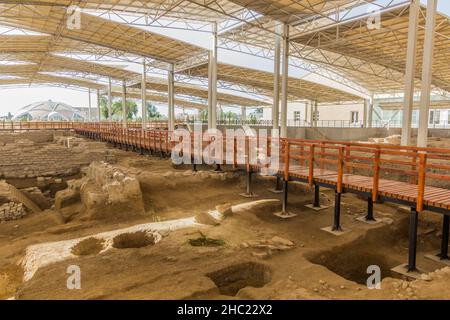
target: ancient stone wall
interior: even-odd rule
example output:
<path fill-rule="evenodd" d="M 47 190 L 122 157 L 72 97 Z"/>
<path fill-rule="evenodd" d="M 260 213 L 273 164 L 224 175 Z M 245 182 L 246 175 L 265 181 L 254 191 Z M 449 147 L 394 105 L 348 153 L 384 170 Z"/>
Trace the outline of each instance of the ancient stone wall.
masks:
<path fill-rule="evenodd" d="M 48 132 L 31 132 L 18 135 L 6 134 L 0 134 L 0 178 L 33 178 L 43 176 L 67 176 L 76 174 L 80 171 L 80 167 L 88 165 L 94 161 L 104 160 L 108 151 L 104 144 L 84 142 L 73 145 L 69 148 L 63 144 L 64 138 L 58 136 L 57 143 L 53 142 L 53 135 L 49 136 Z"/>
<path fill-rule="evenodd" d="M 22 219 L 26 214 L 26 210 L 22 203 L 13 202 L 9 202 L 0 206 L 0 221 L 8 221 Z"/>

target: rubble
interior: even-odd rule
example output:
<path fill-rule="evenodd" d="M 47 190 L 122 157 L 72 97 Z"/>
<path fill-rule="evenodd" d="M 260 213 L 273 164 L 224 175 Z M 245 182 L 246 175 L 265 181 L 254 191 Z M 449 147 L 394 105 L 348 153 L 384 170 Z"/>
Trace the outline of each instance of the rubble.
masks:
<path fill-rule="evenodd" d="M 0 221 L 8 221 L 22 219 L 26 214 L 26 210 L 22 203 L 13 202 L 9 202 L 0 206 Z"/>

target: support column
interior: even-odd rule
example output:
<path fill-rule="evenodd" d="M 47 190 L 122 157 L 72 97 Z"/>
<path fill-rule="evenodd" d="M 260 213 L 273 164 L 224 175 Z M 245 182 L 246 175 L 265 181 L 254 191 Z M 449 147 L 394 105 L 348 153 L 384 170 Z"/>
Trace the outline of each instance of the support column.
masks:
<path fill-rule="evenodd" d="M 411 208 L 410 218 L 409 239 L 409 255 L 407 268 L 408 272 L 416 271 L 416 262 L 417 244 L 417 240 L 418 218 L 418 213 L 416 209 L 417 208 Z"/>
<path fill-rule="evenodd" d="M 363 127 L 365 128 L 369 127 L 367 126 L 368 122 L 367 120 L 368 116 L 368 110 L 369 100 L 367 99 L 364 100 L 363 118 Z"/>
<path fill-rule="evenodd" d="M 102 121 L 101 120 L 101 112 L 100 99 L 101 101 L 100 96 L 100 91 L 101 90 L 97 89 L 97 112 L 98 122 Z"/>
<path fill-rule="evenodd" d="M 275 30 L 276 33 L 275 38 L 275 45 L 274 68 L 274 90 L 272 111 L 272 115 L 273 129 L 279 129 L 279 119 L 280 97 L 280 73 L 281 51 L 282 25 L 278 22 L 274 22 L 276 23 Z"/>
<path fill-rule="evenodd" d="M 174 85 L 174 65 L 170 64 L 168 72 L 168 130 L 172 132 L 175 128 L 175 114 Z"/>
<path fill-rule="evenodd" d="M 304 117 L 305 121 L 305 125 L 306 127 L 306 122 L 308 122 L 308 111 L 309 105 L 307 101 L 305 103 L 305 111 L 304 115 L 305 113 Z"/>
<path fill-rule="evenodd" d="M 434 51 L 434 42 L 437 6 L 437 0 L 427 0 L 427 10 L 424 46 L 422 70 L 422 81 L 420 105 L 418 134 L 417 147 L 427 147 L 428 133 L 429 110 L 432 76 L 432 71 Z"/>
<path fill-rule="evenodd" d="M 112 121 L 112 87 L 111 78 L 109 78 L 108 81 L 108 121 Z"/>
<path fill-rule="evenodd" d="M 313 127 L 314 125 L 314 102 L 312 101 L 310 101 L 310 127 Z"/>
<path fill-rule="evenodd" d="M 367 123 L 368 121 L 368 128 L 372 128 L 373 124 L 373 120 L 374 102 L 374 94 L 372 93 L 369 101 L 368 110 Z"/>
<path fill-rule="evenodd" d="M 448 215 L 444 215 L 443 218 L 442 241 L 441 239 L 441 251 L 439 255 L 440 259 L 443 260 L 449 260 L 448 252 L 449 240 L 449 236 L 450 218 Z"/>
<path fill-rule="evenodd" d="M 126 82 L 125 79 L 122 83 L 122 110 L 123 116 L 122 114 L 123 123 L 123 127 L 126 128 L 127 128 L 128 124 L 128 120 L 127 118 L 128 114 L 127 97 L 126 98 L 127 92 L 126 86 Z"/>
<path fill-rule="evenodd" d="M 316 100 L 314 103 L 314 127 L 317 127 L 318 122 L 317 118 L 318 112 L 318 103 Z"/>
<path fill-rule="evenodd" d="M 334 217 L 333 222 L 332 231 L 336 232 L 337 231 L 342 231 L 342 229 L 340 223 L 340 219 L 341 199 L 341 193 L 340 193 L 336 191 L 335 196 L 335 200 Z"/>
<path fill-rule="evenodd" d="M 91 114 L 92 103 L 91 102 L 91 90 L 89 87 L 88 90 L 89 100 L 88 104 L 89 102 L 88 115 L 88 121 L 90 122 L 92 121 Z"/>
<path fill-rule="evenodd" d="M 283 54 L 282 77 L 282 86 L 281 109 L 281 115 L 280 134 L 281 138 L 287 138 L 287 118 L 288 96 L 288 88 L 289 66 L 289 25 L 285 24 L 283 27 Z"/>
<path fill-rule="evenodd" d="M 247 120 L 246 109 L 245 107 L 241 107 L 241 118 L 242 122 L 243 122 Z"/>
<path fill-rule="evenodd" d="M 142 129 L 146 129 L 147 125 L 147 109 L 146 90 L 146 79 L 147 81 L 146 72 L 146 61 L 144 57 L 143 62 L 143 69 L 141 85 L 141 94 L 142 114 Z"/>
<path fill-rule="evenodd" d="M 403 105 L 402 135 L 401 140 L 401 145 L 406 146 L 410 144 L 412 127 L 412 115 L 414 100 L 414 86 L 415 78 L 416 56 L 416 51 L 418 27 L 420 3 L 420 0 L 412 0 L 410 5 L 408 34 L 407 55 L 405 78 L 405 87 Z"/>
<path fill-rule="evenodd" d="M 213 29 L 212 31 L 213 35 L 212 48 L 209 54 L 209 71 L 208 100 L 208 129 L 215 129 L 217 124 L 217 34 L 217 23 L 213 23 L 212 27 Z"/>

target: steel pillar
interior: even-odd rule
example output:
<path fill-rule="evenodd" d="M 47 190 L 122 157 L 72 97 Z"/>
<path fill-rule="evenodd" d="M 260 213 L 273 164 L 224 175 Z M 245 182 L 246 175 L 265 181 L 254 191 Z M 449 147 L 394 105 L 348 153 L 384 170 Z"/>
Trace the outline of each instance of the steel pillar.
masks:
<path fill-rule="evenodd" d="M 208 129 L 215 129 L 217 125 L 217 51 L 218 53 L 217 46 L 218 40 L 217 23 L 212 23 L 212 33 L 213 35 L 212 48 L 209 53 L 208 76 Z"/>
<path fill-rule="evenodd" d="M 288 91 L 289 64 L 289 25 L 285 24 L 283 27 L 283 54 L 282 77 L 282 86 L 281 109 L 281 113 L 280 134 L 280 138 L 287 138 L 287 125 Z"/>
<path fill-rule="evenodd" d="M 90 122 L 92 121 L 91 114 L 92 103 L 91 100 L 91 90 L 92 89 L 88 88 L 88 97 L 89 97 L 88 101 L 89 105 L 88 112 L 88 121 Z"/>
<path fill-rule="evenodd" d="M 279 129 L 279 119 L 280 97 L 280 73 L 281 51 L 282 25 L 278 22 L 274 22 L 276 23 L 275 30 L 276 33 L 275 38 L 275 45 L 274 68 L 274 91 L 273 100 L 272 113 L 273 129 Z"/>
<path fill-rule="evenodd" d="M 122 83 L 122 113 L 123 127 L 126 128 L 127 128 L 128 124 L 128 118 L 127 120 L 128 114 L 127 97 L 127 93 L 126 82 L 125 79 Z"/>
<path fill-rule="evenodd" d="M 369 101 L 368 99 L 364 99 L 364 103 L 363 116 L 363 127 L 365 128 L 369 127 L 367 126 L 368 120 L 367 122 L 368 114 L 368 109 Z"/>
<path fill-rule="evenodd" d="M 100 99 L 101 101 L 100 96 L 100 91 L 101 90 L 97 89 L 97 115 L 99 123 L 101 120 L 101 112 Z"/>
<path fill-rule="evenodd" d="M 314 187 L 314 198 L 313 207 L 316 208 L 320 208 L 320 186 L 317 184 L 315 184 Z"/>
<path fill-rule="evenodd" d="M 174 93 L 175 95 L 174 86 L 174 65 L 170 64 L 168 72 L 168 130 L 172 132 L 175 128 L 175 102 Z"/>
<path fill-rule="evenodd" d="M 340 219 L 341 199 L 341 193 L 340 193 L 336 191 L 335 194 L 335 198 L 334 217 L 333 222 L 332 231 L 342 231 L 342 229 L 340 223 Z"/>
<path fill-rule="evenodd" d="M 418 213 L 416 209 L 417 208 L 411 208 L 410 218 L 409 237 L 409 255 L 407 268 L 408 272 L 416 271 L 417 270 L 416 265 L 417 243 L 417 239 L 418 219 Z"/>
<path fill-rule="evenodd" d="M 372 128 L 373 124 L 373 120 L 374 106 L 374 94 L 372 93 L 369 101 L 368 110 L 367 123 L 368 121 L 368 128 Z"/>
<path fill-rule="evenodd" d="M 147 77 L 146 76 L 146 61 L 144 57 L 142 62 L 143 68 L 142 78 L 141 83 L 141 95 L 142 115 L 142 130 L 146 129 L 147 125 L 147 121 L 148 117 L 147 112 L 146 88 Z"/>
<path fill-rule="evenodd" d="M 403 104 L 403 111 L 402 130 L 401 145 L 406 146 L 410 144 L 411 137 L 412 115 L 414 100 L 415 69 L 416 67 L 416 51 L 418 27 L 420 4 L 420 0 L 412 0 L 410 6 L 409 18 L 408 23 L 409 24 L 408 31 L 407 57 L 405 77 L 405 88 Z"/>
<path fill-rule="evenodd" d="M 368 205 L 367 214 L 365 218 L 366 221 L 376 221 L 375 217 L 374 219 L 373 209 L 373 205 L 374 205 L 372 196 L 370 196 L 366 199 L 368 199 Z"/>
<path fill-rule="evenodd" d="M 442 241 L 441 239 L 441 251 L 439 255 L 440 259 L 443 260 L 448 260 L 449 258 L 448 254 L 449 238 L 449 237 L 450 217 L 448 215 L 444 215 L 443 218 Z"/>
<path fill-rule="evenodd" d="M 108 120 L 111 121 L 112 121 L 112 84 L 110 76 L 108 79 Z"/>
<path fill-rule="evenodd" d="M 241 107 L 241 119 L 242 121 L 246 121 L 247 120 L 246 113 L 246 109 L 245 107 Z"/>
<path fill-rule="evenodd" d="M 437 0 L 428 0 L 427 2 L 425 34 L 423 54 L 422 75 L 421 97 L 420 102 L 419 121 L 417 145 L 419 147 L 427 147 L 428 133 L 429 110 L 432 76 L 432 71 L 434 52 L 434 44 L 435 30 L 437 6 Z"/>

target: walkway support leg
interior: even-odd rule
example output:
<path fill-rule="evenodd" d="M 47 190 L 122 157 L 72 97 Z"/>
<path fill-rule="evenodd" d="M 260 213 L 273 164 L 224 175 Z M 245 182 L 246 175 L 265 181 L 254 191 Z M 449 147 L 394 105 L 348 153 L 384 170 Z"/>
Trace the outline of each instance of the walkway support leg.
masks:
<path fill-rule="evenodd" d="M 296 217 L 297 215 L 293 213 L 291 213 L 287 211 L 288 201 L 288 182 L 287 180 L 283 180 L 283 186 L 282 205 L 282 211 L 274 214 L 276 216 L 285 219 Z"/>
<path fill-rule="evenodd" d="M 320 186 L 317 184 L 315 184 L 314 189 L 314 202 L 313 204 L 314 208 L 320 208 Z"/>
<path fill-rule="evenodd" d="M 418 213 L 416 209 L 417 208 L 411 208 L 410 218 L 409 237 L 409 255 L 407 268 L 408 272 L 412 272 L 417 270 L 416 266 L 417 244 L 417 240 L 418 218 Z"/>
<path fill-rule="evenodd" d="M 449 234 L 450 220 L 450 216 L 444 214 L 443 221 L 442 237 L 441 244 L 441 251 L 439 255 L 440 259 L 443 260 L 449 260 L 448 252 L 449 240 Z"/>
<path fill-rule="evenodd" d="M 371 196 L 369 196 L 368 199 L 368 207 L 367 214 L 365 218 L 366 221 L 376 221 L 373 214 L 373 200 Z"/>
<path fill-rule="evenodd" d="M 269 191 L 273 193 L 274 193 L 278 194 L 283 192 L 283 186 L 281 182 L 282 181 L 280 177 L 277 174 L 276 179 L 276 183 L 275 188 L 267 190 Z"/>
<path fill-rule="evenodd" d="M 258 196 L 254 194 L 251 189 L 251 183 L 253 171 L 249 170 L 246 175 L 246 193 L 239 194 L 242 196 L 246 198 L 251 198 L 256 197 Z"/>
<path fill-rule="evenodd" d="M 340 218 L 341 200 L 341 196 L 342 194 L 336 191 L 335 194 L 335 200 L 334 217 L 333 222 L 332 231 L 342 231 L 342 229 L 340 223 Z"/>
<path fill-rule="evenodd" d="M 314 184 L 314 197 L 313 204 L 306 205 L 307 208 L 317 211 L 320 211 L 328 208 L 328 206 L 321 205 L 320 202 L 320 187 L 318 184 Z"/>

